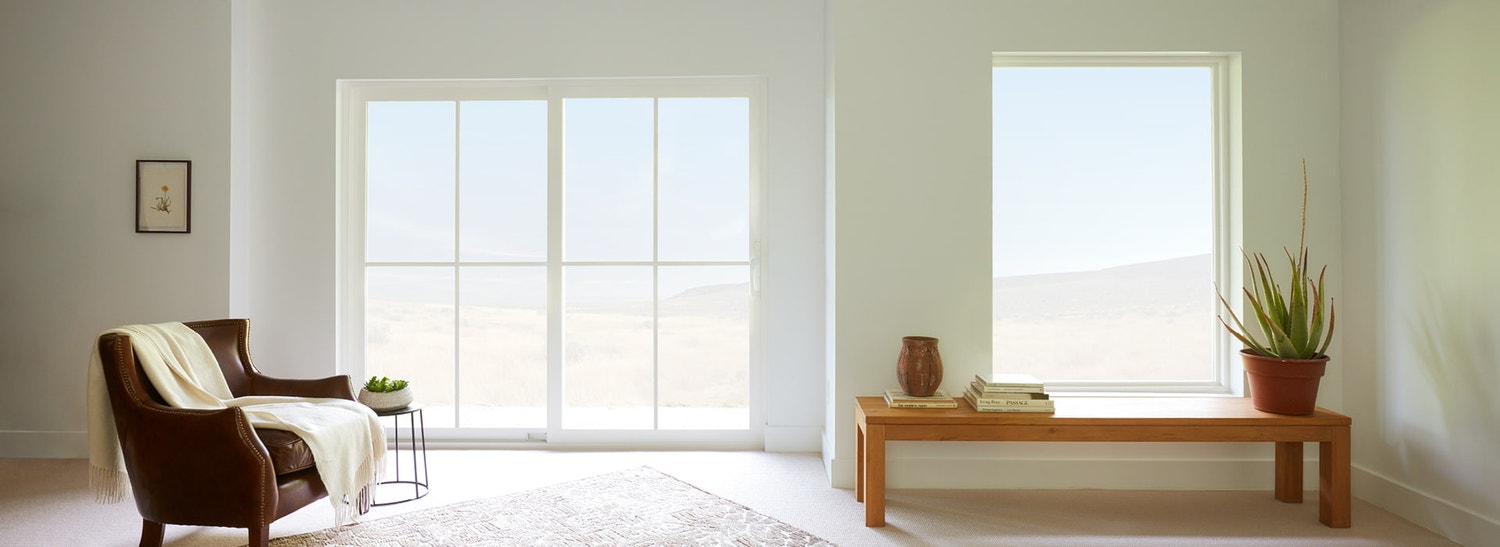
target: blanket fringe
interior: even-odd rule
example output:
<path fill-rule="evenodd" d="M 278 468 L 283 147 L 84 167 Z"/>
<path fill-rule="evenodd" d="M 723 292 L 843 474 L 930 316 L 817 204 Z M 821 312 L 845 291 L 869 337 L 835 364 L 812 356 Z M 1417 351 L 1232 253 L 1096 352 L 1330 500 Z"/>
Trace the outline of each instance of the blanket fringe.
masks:
<path fill-rule="evenodd" d="M 127 477 L 125 473 L 115 470 L 106 469 L 95 466 L 90 466 L 90 486 L 95 495 L 95 502 L 101 504 L 119 503 L 124 500 L 128 487 Z"/>
<path fill-rule="evenodd" d="M 375 491 L 384 474 L 384 458 L 373 455 L 362 459 L 356 477 L 362 486 L 347 493 L 343 499 L 334 499 L 330 496 L 335 515 L 335 526 L 339 526 L 356 523 L 373 502 Z"/>

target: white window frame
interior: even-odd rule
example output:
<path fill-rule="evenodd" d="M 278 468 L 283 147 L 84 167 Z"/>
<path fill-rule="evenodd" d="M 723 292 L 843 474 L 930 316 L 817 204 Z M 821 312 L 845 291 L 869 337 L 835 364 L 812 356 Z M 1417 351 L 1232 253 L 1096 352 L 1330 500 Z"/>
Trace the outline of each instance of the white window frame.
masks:
<path fill-rule="evenodd" d="M 1238 240 L 1237 224 L 1239 205 L 1237 178 L 1232 163 L 1238 156 L 1234 148 L 1239 141 L 1237 119 L 1239 56 L 1231 53 L 1163 52 L 997 52 L 992 55 L 992 68 L 1011 67 L 1207 67 L 1211 71 L 1213 136 L 1212 239 L 1213 283 L 1221 290 L 1238 287 L 1241 277 L 1235 267 L 1240 261 L 1233 242 Z M 1047 391 L 1082 396 L 1090 395 L 1141 394 L 1170 395 L 1243 395 L 1242 368 L 1231 359 L 1231 338 L 1215 320 L 1211 325 L 1214 329 L 1210 380 L 1198 382 L 1169 382 L 1161 381 L 1119 382 L 1087 381 L 1047 382 Z M 1229 290 L 1230 300 L 1238 314 L 1242 299 L 1231 297 L 1238 290 Z M 1220 305 L 1215 300 L 1211 309 L 1218 310 Z M 1212 314 L 1205 317 L 1205 321 L 1213 320 Z"/>
<path fill-rule="evenodd" d="M 766 81 L 760 77 L 663 78 L 450 80 L 338 80 L 337 87 L 337 228 L 337 365 L 340 372 L 355 378 L 365 378 L 365 241 L 365 120 L 369 101 L 545 100 L 548 104 L 548 174 L 547 255 L 546 261 L 505 264 L 547 267 L 548 359 L 547 428 L 428 428 L 428 435 L 441 446 L 478 447 L 516 441 L 542 441 L 583 447 L 755 449 L 764 447 L 765 404 L 763 315 L 761 302 L 765 241 Z M 563 379 L 563 267 L 569 265 L 640 265 L 644 263 L 659 265 L 745 265 L 750 269 L 748 429 L 718 430 L 600 430 L 562 429 Z M 746 261 L 663 261 L 654 256 L 650 261 L 609 262 L 564 260 L 562 242 L 563 222 L 563 100 L 579 98 L 679 98 L 742 97 L 749 99 L 749 204 L 750 238 Z M 490 264 L 460 261 L 456 264 Z"/>

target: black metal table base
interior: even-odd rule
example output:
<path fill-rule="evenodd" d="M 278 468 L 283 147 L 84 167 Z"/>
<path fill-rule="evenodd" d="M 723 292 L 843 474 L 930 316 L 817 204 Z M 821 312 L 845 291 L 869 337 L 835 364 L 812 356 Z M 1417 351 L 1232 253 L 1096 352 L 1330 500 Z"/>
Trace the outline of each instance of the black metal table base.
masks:
<path fill-rule="evenodd" d="M 375 500 L 381 500 L 380 494 L 389 488 L 403 496 L 389 501 L 378 501 L 370 505 L 377 507 L 407 502 L 425 497 L 429 492 L 425 432 L 425 419 L 420 405 L 414 403 L 404 408 L 380 411 L 376 411 L 378 416 L 393 416 L 395 434 L 390 455 L 394 457 L 395 477 L 391 480 L 379 482 L 376 491 Z M 399 416 L 408 415 L 408 429 L 410 436 L 407 440 L 411 474 L 410 480 L 404 480 L 402 476 L 401 443 Z M 418 464 L 420 455 L 420 475 Z M 408 485 L 411 490 L 406 494 Z"/>

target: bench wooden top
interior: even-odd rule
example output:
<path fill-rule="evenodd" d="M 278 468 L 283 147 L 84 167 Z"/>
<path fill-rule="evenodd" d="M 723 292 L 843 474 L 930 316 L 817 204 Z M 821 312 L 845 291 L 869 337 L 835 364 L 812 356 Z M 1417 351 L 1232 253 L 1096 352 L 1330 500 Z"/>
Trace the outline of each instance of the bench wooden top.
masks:
<path fill-rule="evenodd" d="M 1310 415 L 1293 416 L 1263 412 L 1253 408 L 1248 398 L 1232 397 L 1067 397 L 1055 399 L 1056 413 L 978 412 L 960 397 L 957 409 L 929 409 L 889 408 L 882 397 L 857 397 L 857 419 L 860 423 L 894 425 L 1038 425 L 1042 426 L 1139 425 L 1146 426 L 1203 425 L 1207 422 L 1218 425 L 1275 426 L 1347 426 L 1352 423 L 1350 417 L 1319 407 Z"/>

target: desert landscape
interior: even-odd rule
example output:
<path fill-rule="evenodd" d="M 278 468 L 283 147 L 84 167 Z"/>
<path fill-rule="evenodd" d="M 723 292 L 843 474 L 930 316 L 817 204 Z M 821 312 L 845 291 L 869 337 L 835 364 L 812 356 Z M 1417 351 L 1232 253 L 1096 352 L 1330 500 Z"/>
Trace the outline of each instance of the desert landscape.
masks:
<path fill-rule="evenodd" d="M 1216 329 L 1212 262 L 1209 254 L 1114 267 L 1093 271 L 994 278 L 993 289 L 993 363 L 996 372 L 1025 372 L 1049 382 L 1082 380 L 1124 382 L 1148 378 L 1184 382 L 1208 381 Z"/>
<path fill-rule="evenodd" d="M 659 333 L 657 371 L 654 379 L 650 301 L 566 305 L 564 316 L 564 427 L 571 429 L 652 429 L 653 389 L 660 398 L 657 428 L 666 429 L 744 429 L 749 427 L 749 288 L 747 283 L 695 287 L 662 299 L 658 307 Z M 410 300 L 368 300 L 367 305 L 367 373 L 409 379 L 417 388 L 429 425 L 437 427 L 545 428 L 547 387 L 546 318 L 545 307 L 517 305 L 444 305 Z"/>
<path fill-rule="evenodd" d="M 1084 272 L 1001 277 L 993 279 L 994 370 L 998 372 L 1029 372 L 1047 381 L 1129 381 L 1147 378 L 1186 382 L 1207 381 L 1215 331 L 1211 260 L 1207 254 Z M 694 287 L 663 298 L 657 309 L 661 329 L 654 376 L 650 300 L 568 305 L 564 317 L 564 429 L 653 429 L 653 390 L 657 390 L 657 429 L 742 429 L 749 426 L 749 288 L 747 282 Z M 521 302 L 460 306 L 403 299 L 372 299 L 367 302 L 367 373 L 412 380 L 431 427 L 545 429 L 546 425 L 547 368 L 545 307 Z"/>

